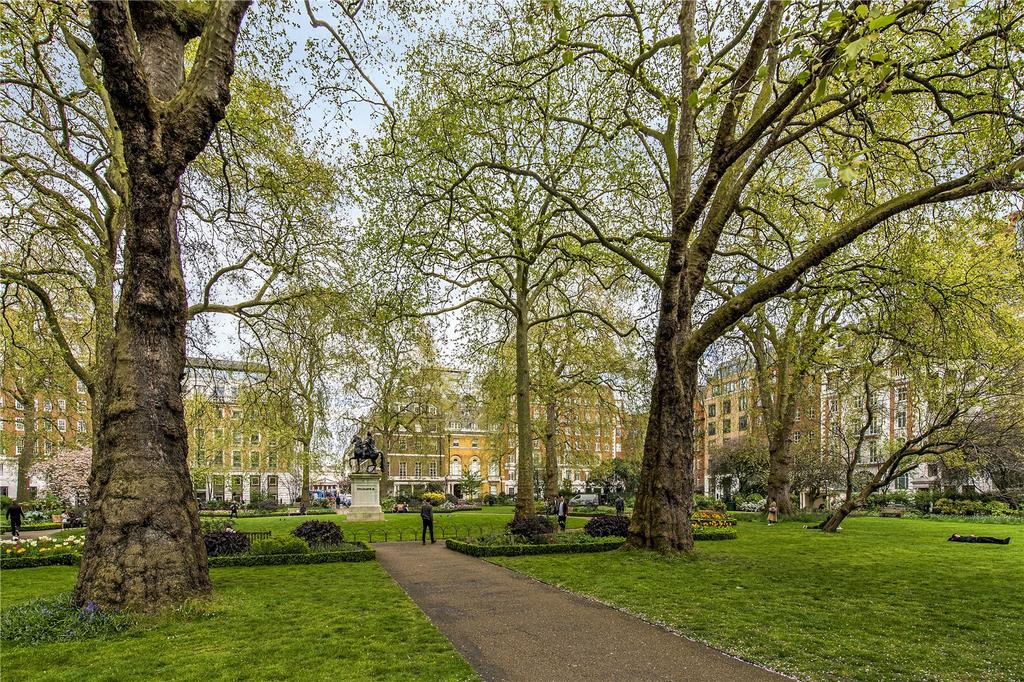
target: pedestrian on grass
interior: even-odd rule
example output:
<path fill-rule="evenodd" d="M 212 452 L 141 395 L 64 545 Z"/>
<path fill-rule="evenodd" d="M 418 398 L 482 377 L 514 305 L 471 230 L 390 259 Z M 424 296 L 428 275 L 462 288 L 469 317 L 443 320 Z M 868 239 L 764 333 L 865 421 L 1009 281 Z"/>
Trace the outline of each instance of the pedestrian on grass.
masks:
<path fill-rule="evenodd" d="M 230 509 L 230 517 L 234 518 L 238 518 L 238 506 L 237 502 L 232 502 Z"/>
<path fill-rule="evenodd" d="M 10 522 L 13 539 L 20 539 L 20 530 L 24 514 L 23 510 L 15 499 L 5 512 L 6 519 L 7 517 Z"/>
<path fill-rule="evenodd" d="M 617 496 L 615 503 L 615 507 L 616 515 L 622 516 L 624 512 L 625 505 L 624 501 L 621 496 Z"/>
<path fill-rule="evenodd" d="M 774 525 L 777 521 L 777 517 L 778 511 L 777 505 L 774 499 L 772 499 L 769 506 L 768 511 L 768 525 L 770 526 Z"/>
<path fill-rule="evenodd" d="M 561 531 L 565 531 L 566 527 L 566 522 L 569 509 L 568 503 L 561 494 L 557 499 L 556 511 L 558 524 Z"/>
<path fill-rule="evenodd" d="M 428 529 L 429 529 L 431 544 L 435 543 L 433 520 L 433 508 L 429 501 L 424 500 L 420 510 L 422 525 L 422 544 L 426 545 L 426 538 Z"/>

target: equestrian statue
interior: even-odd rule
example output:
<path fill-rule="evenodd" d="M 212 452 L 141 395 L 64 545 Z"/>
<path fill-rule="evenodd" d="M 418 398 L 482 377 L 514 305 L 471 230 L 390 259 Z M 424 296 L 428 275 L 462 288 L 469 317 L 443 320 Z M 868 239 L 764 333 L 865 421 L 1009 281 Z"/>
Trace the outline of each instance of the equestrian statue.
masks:
<path fill-rule="evenodd" d="M 384 453 L 376 448 L 374 439 L 371 432 L 368 432 L 365 440 L 361 439 L 358 435 L 354 435 L 351 442 L 353 451 L 353 455 L 350 458 L 350 464 L 354 461 L 354 472 L 361 473 L 361 465 L 364 461 L 369 462 L 364 473 L 376 472 L 380 470 L 384 467 Z"/>

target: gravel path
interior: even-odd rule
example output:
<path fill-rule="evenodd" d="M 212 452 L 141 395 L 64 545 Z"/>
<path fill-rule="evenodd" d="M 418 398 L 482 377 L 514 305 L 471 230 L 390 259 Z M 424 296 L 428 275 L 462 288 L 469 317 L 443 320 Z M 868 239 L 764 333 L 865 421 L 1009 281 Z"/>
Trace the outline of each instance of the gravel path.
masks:
<path fill-rule="evenodd" d="M 386 569 L 483 678 L 488 681 L 653 680 L 764 682 L 789 679 L 739 660 L 614 609 L 571 594 L 487 562 L 448 550 L 441 541 L 434 545 L 406 542 L 379 543 L 375 546 L 379 563 Z"/>

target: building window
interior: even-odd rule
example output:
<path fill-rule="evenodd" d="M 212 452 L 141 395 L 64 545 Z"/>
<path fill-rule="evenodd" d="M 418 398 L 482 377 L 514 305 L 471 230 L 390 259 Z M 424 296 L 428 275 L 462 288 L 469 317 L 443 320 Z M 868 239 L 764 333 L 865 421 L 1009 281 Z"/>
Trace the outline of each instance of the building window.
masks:
<path fill-rule="evenodd" d="M 717 425 L 715 421 L 709 421 L 707 424 L 707 434 L 711 436 L 716 435 L 717 431 Z"/>
<path fill-rule="evenodd" d="M 233 433 L 233 444 L 238 445 L 242 445 L 243 439 L 242 432 L 239 430 L 235 430 Z"/>
<path fill-rule="evenodd" d="M 737 385 L 735 381 L 731 381 L 727 383 L 726 390 L 727 393 L 732 393 L 736 391 L 736 389 Z"/>
<path fill-rule="evenodd" d="M 17 438 L 15 445 L 15 454 L 20 457 L 23 453 L 25 446 L 25 442 L 24 438 Z"/>
<path fill-rule="evenodd" d="M 15 431 L 25 431 L 25 419 L 22 417 L 15 417 Z"/>
<path fill-rule="evenodd" d="M 725 415 L 731 414 L 731 399 L 725 399 L 722 403 L 722 414 Z"/>
<path fill-rule="evenodd" d="M 45 444 L 44 450 L 45 454 L 49 455 L 53 454 L 53 443 L 50 441 L 46 441 Z"/>
<path fill-rule="evenodd" d="M 479 446 L 479 444 L 477 439 L 473 439 L 471 442 L 471 448 L 478 448 Z"/>
<path fill-rule="evenodd" d="M 236 409 L 231 412 L 232 419 L 237 421 L 242 419 L 242 411 Z"/>
<path fill-rule="evenodd" d="M 499 466 L 497 461 L 491 461 L 489 464 L 489 477 L 495 478 L 499 476 Z"/>
<path fill-rule="evenodd" d="M 253 494 L 255 492 L 259 492 L 261 488 L 261 481 L 260 476 L 256 475 L 250 477 L 250 494 Z"/>
<path fill-rule="evenodd" d="M 15 410 L 22 411 L 24 410 L 24 403 L 17 399 L 15 399 Z"/>
<path fill-rule="evenodd" d="M 906 428 L 907 424 L 907 414 L 905 409 L 899 409 L 896 416 L 897 428 Z"/>
<path fill-rule="evenodd" d="M 241 467 L 242 463 L 242 453 L 238 450 L 233 450 L 232 453 L 231 462 L 233 467 Z"/>
<path fill-rule="evenodd" d="M 57 428 L 59 432 L 65 432 L 67 428 L 67 420 L 63 418 L 59 418 L 57 421 Z"/>
<path fill-rule="evenodd" d="M 745 415 L 739 417 L 738 424 L 738 428 L 741 432 L 747 430 L 748 426 L 748 417 Z"/>
<path fill-rule="evenodd" d="M 717 416 L 717 403 L 710 403 L 708 406 L 708 416 L 713 418 Z"/>
<path fill-rule="evenodd" d="M 259 445 L 261 438 L 261 436 L 259 432 L 255 432 L 250 435 L 250 445 Z"/>
<path fill-rule="evenodd" d="M 896 390 L 896 397 L 898 402 L 905 402 L 907 399 L 907 387 L 898 387 Z"/>
<path fill-rule="evenodd" d="M 723 434 L 731 433 L 731 419 L 722 419 L 722 430 Z"/>
<path fill-rule="evenodd" d="M 77 421 L 77 429 L 78 433 L 85 433 L 86 431 L 86 424 L 84 420 L 80 419 L 78 420 Z"/>
<path fill-rule="evenodd" d="M 829 400 L 829 412 L 834 414 L 834 413 L 838 412 L 838 399 L 834 398 Z"/>
<path fill-rule="evenodd" d="M 268 454 L 267 459 L 267 467 L 270 469 L 277 469 L 277 456 L 274 454 Z"/>
<path fill-rule="evenodd" d="M 53 408 L 53 404 L 51 400 L 49 399 L 45 399 L 43 405 L 44 411 L 47 412 L 52 412 Z"/>
<path fill-rule="evenodd" d="M 407 463 L 403 461 L 399 463 L 398 474 L 401 478 L 407 476 Z"/>
<path fill-rule="evenodd" d="M 907 474 L 899 476 L 896 480 L 896 490 L 907 490 L 909 486 L 909 478 Z"/>
<path fill-rule="evenodd" d="M 872 443 L 869 450 L 869 460 L 871 463 L 875 463 L 879 462 L 879 453 L 878 444 Z"/>
<path fill-rule="evenodd" d="M 481 469 L 480 460 L 475 457 L 471 459 L 469 469 L 471 474 L 479 476 Z"/>
<path fill-rule="evenodd" d="M 739 380 L 739 385 L 741 390 L 745 390 L 749 388 L 750 381 L 748 377 L 744 377 Z"/>
<path fill-rule="evenodd" d="M 86 387 L 82 381 L 78 380 L 77 382 L 76 380 L 76 389 L 78 393 L 82 394 L 86 393 Z"/>
<path fill-rule="evenodd" d="M 452 447 L 456 447 L 456 448 L 460 447 L 460 441 L 457 437 L 452 440 Z"/>
<path fill-rule="evenodd" d="M 450 472 L 452 476 L 458 477 L 462 475 L 461 468 L 461 460 L 457 457 L 452 458 L 450 466 Z"/>
<path fill-rule="evenodd" d="M 422 463 L 417 461 L 414 465 L 414 474 L 417 478 L 422 476 Z"/>
<path fill-rule="evenodd" d="M 398 447 L 400 452 L 405 452 L 407 448 L 407 438 L 403 436 L 398 439 Z"/>
<path fill-rule="evenodd" d="M 78 400 L 77 403 L 77 411 L 83 415 L 86 411 L 86 402 L 83 400 Z"/>
<path fill-rule="evenodd" d="M 801 441 L 802 437 L 802 433 L 800 432 L 795 432 L 792 434 L 792 438 L 793 442 L 798 443 Z"/>
<path fill-rule="evenodd" d="M 276 488 L 278 484 L 278 477 L 272 475 L 267 477 L 268 487 L 272 488 Z"/>
<path fill-rule="evenodd" d="M 216 452 L 214 456 L 214 464 L 219 465 L 223 465 L 224 461 L 224 453 L 222 450 Z"/>
<path fill-rule="evenodd" d="M 748 396 L 741 396 L 738 400 L 738 410 L 742 412 L 748 410 Z"/>
<path fill-rule="evenodd" d="M 250 468 L 259 468 L 260 464 L 260 454 L 257 452 L 250 452 L 249 457 L 249 464 Z"/>
<path fill-rule="evenodd" d="M 59 412 L 64 413 L 67 411 L 67 403 L 65 399 L 58 399 L 57 403 Z"/>
<path fill-rule="evenodd" d="M 438 473 L 438 467 L 437 462 L 431 462 L 428 469 L 430 477 L 437 477 Z"/>

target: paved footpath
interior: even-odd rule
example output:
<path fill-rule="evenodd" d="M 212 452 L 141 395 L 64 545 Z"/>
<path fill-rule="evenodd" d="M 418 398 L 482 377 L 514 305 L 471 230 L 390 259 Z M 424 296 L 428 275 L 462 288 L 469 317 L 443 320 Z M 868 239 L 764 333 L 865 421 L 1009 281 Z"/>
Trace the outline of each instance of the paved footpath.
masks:
<path fill-rule="evenodd" d="M 376 543 L 377 561 L 386 569 L 486 681 L 643 680 L 765 682 L 789 679 L 726 655 L 617 610 L 571 594 L 496 565 L 449 550 L 440 541 L 435 545 L 406 542 Z"/>

